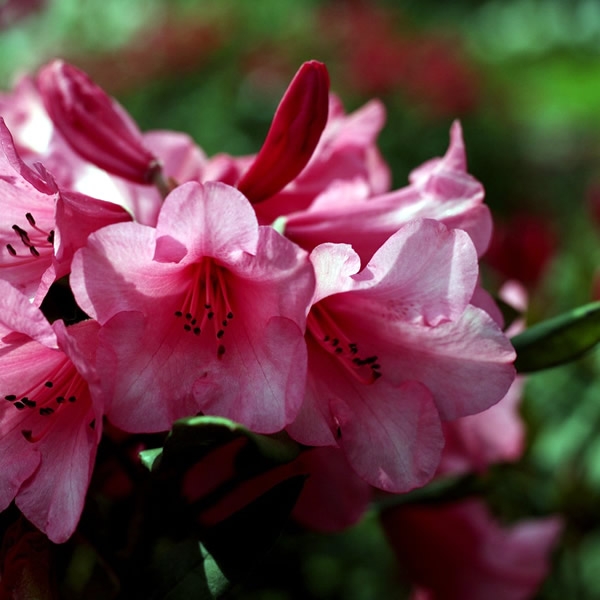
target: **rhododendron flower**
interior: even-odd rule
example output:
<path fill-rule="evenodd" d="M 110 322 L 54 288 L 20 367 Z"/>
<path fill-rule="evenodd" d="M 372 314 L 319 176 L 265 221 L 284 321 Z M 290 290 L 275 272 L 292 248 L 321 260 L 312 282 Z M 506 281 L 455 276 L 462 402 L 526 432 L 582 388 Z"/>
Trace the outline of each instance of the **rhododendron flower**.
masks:
<path fill-rule="evenodd" d="M 21 293 L 4 281 L 0 281 L 0 391 L 3 404 L 0 419 L 0 510 L 5 510 L 13 499 L 26 517 L 53 541 L 59 543 L 68 539 L 76 528 L 83 506 L 101 433 L 102 406 L 87 384 L 96 382 L 92 362 L 98 325 L 91 320 L 66 328 L 61 320 L 50 325 L 39 310 Z"/>
<path fill-rule="evenodd" d="M 116 425 L 128 431 L 143 432 L 168 429 L 175 419 L 201 412 L 229 417 L 260 433 L 278 431 L 295 417 L 304 393 L 306 350 L 303 338 L 306 310 L 314 289 L 314 275 L 306 254 L 271 228 L 258 226 L 252 206 L 240 192 L 222 183 L 187 183 L 176 188 L 165 200 L 155 229 L 132 223 L 108 226 L 89 237 L 87 247 L 75 253 L 71 282 L 78 304 L 104 326 L 99 334 L 98 367 L 107 396 L 113 399 L 106 412 Z"/>
<path fill-rule="evenodd" d="M 311 255 L 318 283 L 306 324 L 309 367 L 306 398 L 297 419 L 288 429 L 293 438 L 307 445 L 339 445 L 356 472 L 372 485 L 397 493 L 423 484 L 434 475 L 443 443 L 440 419 L 452 419 L 483 410 L 503 397 L 514 378 L 514 350 L 489 314 L 469 304 L 478 276 L 476 252 L 467 234 L 431 220 L 417 220 L 406 225 L 387 240 L 361 272 L 359 256 L 348 245 L 322 244 Z"/>
<path fill-rule="evenodd" d="M 350 243 L 366 263 L 379 246 L 405 223 L 418 218 L 436 219 L 451 228 L 464 229 L 471 237 L 480 256 L 487 249 L 492 231 L 492 223 L 489 209 L 483 204 L 484 194 L 483 186 L 466 171 L 466 157 L 460 124 L 456 121 L 451 128 L 450 146 L 444 157 L 430 160 L 410 173 L 410 186 L 372 197 L 368 186 L 355 181 L 339 182 L 330 186 L 305 210 L 286 215 L 282 220 L 281 228 L 286 236 L 308 250 L 323 242 Z"/>
<path fill-rule="evenodd" d="M 60 60 L 55 60 L 41 69 L 37 77 L 37 84 L 47 110 L 55 125 L 73 149 L 86 159 L 109 172 L 137 183 L 153 183 L 160 174 L 160 162 L 144 145 L 141 133 L 133 121 L 115 100 L 111 98 L 82 71 L 71 65 Z"/>
<path fill-rule="evenodd" d="M 404 571 L 419 589 L 413 596 L 414 600 L 527 600 L 533 597 L 549 570 L 549 557 L 562 528 L 562 522 L 557 518 L 530 520 L 508 526 L 502 526 L 490 515 L 484 504 L 476 499 L 446 505 L 412 506 L 397 507 L 384 512 L 382 518 L 384 529 Z"/>
<path fill-rule="evenodd" d="M 0 190 L 2 194 L 2 216 L 0 222 L 0 268 L 4 279 L 31 296 L 37 295 L 39 302 L 53 280 L 68 273 L 73 252 L 85 243 L 89 233 L 107 224 L 131 219 L 125 210 L 118 206 L 80 194 L 60 191 L 51 175 L 39 163 L 33 168 L 26 165 L 18 154 L 11 135 L 4 123 L 0 118 Z"/>

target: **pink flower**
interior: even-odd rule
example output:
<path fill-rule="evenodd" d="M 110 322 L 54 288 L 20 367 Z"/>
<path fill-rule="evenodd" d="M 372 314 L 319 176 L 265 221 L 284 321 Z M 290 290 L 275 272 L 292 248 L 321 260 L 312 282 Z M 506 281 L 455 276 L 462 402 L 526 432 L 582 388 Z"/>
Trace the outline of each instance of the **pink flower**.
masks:
<path fill-rule="evenodd" d="M 60 60 L 56 60 L 41 69 L 37 77 L 37 84 L 47 110 L 55 125 L 74 150 L 87 160 L 112 173 L 137 183 L 153 183 L 160 172 L 160 164 L 156 158 L 144 145 L 142 136 L 134 122 L 125 111 L 83 72 L 71 65 Z"/>
<path fill-rule="evenodd" d="M 331 185 L 306 209 L 285 216 L 281 226 L 286 236 L 308 250 L 323 242 L 351 243 L 365 264 L 380 245 L 404 224 L 418 218 L 429 218 L 437 220 L 452 228 L 464 229 L 471 237 L 480 256 L 487 249 L 492 230 L 492 223 L 488 208 L 483 204 L 484 192 L 482 185 L 467 173 L 465 151 L 460 124 L 456 122 L 452 125 L 450 147 L 444 157 L 430 160 L 411 173 L 409 186 L 384 194 L 372 196 L 368 186 L 356 181 L 340 181 Z"/>
<path fill-rule="evenodd" d="M 489 513 L 484 504 L 476 499 L 453 504 L 422 506 L 403 506 L 383 512 L 382 520 L 388 538 L 403 570 L 418 588 L 414 600 L 526 600 L 533 597 L 549 570 L 549 556 L 561 532 L 562 523 L 558 517 L 526 521 L 507 527 L 500 525 Z"/>
<path fill-rule="evenodd" d="M 0 417 L 0 510 L 5 510 L 13 499 L 26 517 L 56 543 L 65 542 L 76 528 L 83 506 L 101 433 L 102 407 L 92 395 L 88 382 L 95 383 L 95 374 L 91 366 L 98 325 L 91 320 L 66 328 L 61 320 L 50 325 L 39 310 L 23 295 L 4 281 L 0 281 L 0 386 L 3 405 Z"/>
<path fill-rule="evenodd" d="M 106 409 L 111 421 L 126 431 L 145 432 L 168 429 L 175 419 L 201 412 L 226 416 L 262 433 L 281 429 L 294 418 L 303 398 L 306 354 L 303 336 L 306 309 L 314 288 L 314 275 L 305 253 L 269 227 L 259 227 L 251 204 L 237 190 L 221 183 L 188 183 L 179 186 L 166 198 L 155 229 L 132 223 L 109 226 L 90 236 L 87 247 L 76 253 L 70 282 L 80 306 L 103 325 L 99 338 L 98 365 L 107 396 L 114 399 Z"/>
<path fill-rule="evenodd" d="M 53 281 L 69 272 L 71 259 L 75 250 L 85 243 L 89 233 L 107 224 L 131 219 L 122 207 L 79 194 L 60 191 L 51 175 L 38 162 L 33 169 L 24 163 L 16 149 L 11 135 L 4 123 L 0 118 L 0 191 L 2 195 L 2 217 L 0 221 L 0 268 L 3 278 L 30 296 L 37 296 L 39 303 Z"/>
<path fill-rule="evenodd" d="M 401 492 L 423 484 L 432 477 L 438 464 L 443 443 L 440 419 L 452 419 L 483 410 L 498 401 L 506 392 L 514 377 L 514 350 L 493 320 L 483 311 L 469 304 L 478 276 L 476 252 L 466 232 L 447 229 L 442 223 L 423 219 L 406 224 L 379 249 L 360 273 L 360 257 L 347 245 L 323 244 L 310 254 L 318 281 L 307 323 L 309 366 L 306 396 L 297 420 L 287 429 L 294 438 L 304 444 L 340 446 L 354 470 L 369 483 L 386 491 Z"/>

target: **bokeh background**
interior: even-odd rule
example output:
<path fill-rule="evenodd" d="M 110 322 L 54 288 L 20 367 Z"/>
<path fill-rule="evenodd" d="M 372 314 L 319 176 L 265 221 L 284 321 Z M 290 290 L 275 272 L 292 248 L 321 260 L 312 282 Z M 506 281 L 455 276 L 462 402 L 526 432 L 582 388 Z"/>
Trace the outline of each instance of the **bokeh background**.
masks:
<path fill-rule="evenodd" d="M 59 55 L 77 65 L 123 103 L 143 129 L 174 129 L 188 132 L 207 153 L 251 154 L 259 149 L 281 95 L 300 63 L 313 57 L 327 63 L 333 87 L 350 111 L 375 96 L 383 101 L 389 114 L 379 144 L 392 169 L 395 188 L 406 184 L 409 170 L 446 150 L 450 125 L 457 117 L 463 124 L 470 171 L 483 182 L 496 225 L 495 238 L 483 264 L 484 284 L 493 292 L 509 279 L 519 280 L 528 290 L 530 324 L 600 297 L 600 3 L 596 0 L 405 0 L 236 0 L 0 0 L 0 85 L 9 90 L 18 76 Z M 538 599 L 600 598 L 600 352 L 597 348 L 575 362 L 528 377 L 521 411 L 528 428 L 527 452 L 517 464 L 495 466 L 486 477 L 486 499 L 499 517 L 509 523 L 520 518 L 560 514 L 567 520 L 562 540 L 554 554 L 552 571 Z M 340 535 L 324 536 L 297 533 L 282 540 L 243 597 L 282 600 L 290 598 L 357 599 L 402 597 L 405 586 L 375 517 Z"/>

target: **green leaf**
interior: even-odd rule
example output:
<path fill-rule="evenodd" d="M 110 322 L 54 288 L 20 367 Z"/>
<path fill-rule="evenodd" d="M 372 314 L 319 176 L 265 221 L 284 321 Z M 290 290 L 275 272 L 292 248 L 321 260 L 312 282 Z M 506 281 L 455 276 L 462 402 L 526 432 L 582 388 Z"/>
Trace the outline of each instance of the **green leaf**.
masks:
<path fill-rule="evenodd" d="M 517 353 L 515 365 L 519 373 L 528 373 L 552 367 L 572 361 L 580 356 L 600 342 L 600 302 L 595 302 L 580 307 L 561 315 L 534 325 L 522 333 L 512 338 L 512 343 Z"/>
<path fill-rule="evenodd" d="M 175 422 L 171 431 L 168 435 L 163 448 L 143 451 L 139 454 L 143 464 L 152 471 L 171 469 L 181 470 L 198 461 L 214 450 L 242 436 L 247 439 L 255 455 L 252 459 L 256 466 L 263 463 L 271 465 L 283 464 L 297 458 L 301 447 L 284 433 L 268 436 L 253 433 L 241 425 L 225 418 L 208 416 L 197 416 L 179 420 Z"/>
<path fill-rule="evenodd" d="M 156 546 L 148 581 L 145 588 L 148 592 L 148 597 L 152 600 L 187 600 L 191 598 L 199 600 L 215 600 L 224 596 L 231 585 L 212 556 L 204 546 L 196 540 L 190 539 L 175 542 L 167 539 L 162 539 Z"/>

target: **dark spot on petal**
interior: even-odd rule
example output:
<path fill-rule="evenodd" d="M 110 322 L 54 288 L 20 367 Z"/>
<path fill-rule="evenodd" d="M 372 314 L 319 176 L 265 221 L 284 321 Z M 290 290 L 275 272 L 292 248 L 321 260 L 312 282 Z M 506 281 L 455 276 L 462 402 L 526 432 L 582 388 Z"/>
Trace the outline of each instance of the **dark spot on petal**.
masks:
<path fill-rule="evenodd" d="M 46 381 L 44 385 L 48 388 L 52 388 L 53 386 L 53 382 L 49 381 Z"/>
<path fill-rule="evenodd" d="M 12 401 L 16 400 L 16 395 L 12 394 L 10 394 L 5 396 L 5 399 L 12 402 Z"/>
<path fill-rule="evenodd" d="M 175 311 L 175 313 L 174 313 L 176 317 L 182 317 L 183 315 L 183 313 L 182 312 L 178 310 L 179 311 Z"/>
<path fill-rule="evenodd" d="M 21 402 L 15 402 L 14 405 L 18 410 L 21 410 L 25 408 L 25 404 L 24 404 Z"/>

